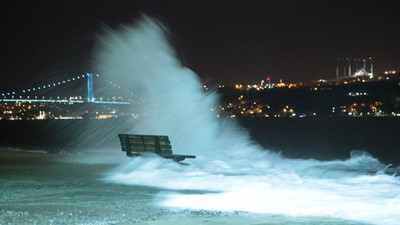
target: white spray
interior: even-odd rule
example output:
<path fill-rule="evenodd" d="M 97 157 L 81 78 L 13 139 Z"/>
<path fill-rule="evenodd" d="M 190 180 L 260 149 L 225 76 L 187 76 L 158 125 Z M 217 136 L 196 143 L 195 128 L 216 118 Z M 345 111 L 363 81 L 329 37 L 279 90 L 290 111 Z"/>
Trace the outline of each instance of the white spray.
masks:
<path fill-rule="evenodd" d="M 133 123 L 132 133 L 159 134 L 168 135 L 171 139 L 174 153 L 197 154 L 197 159 L 191 160 L 189 166 L 183 166 L 168 160 L 155 157 L 136 158 L 112 171 L 106 179 L 112 182 L 136 185 L 145 185 L 159 187 L 171 190 L 171 192 L 157 196 L 161 205 L 171 207 L 207 210 L 232 211 L 245 211 L 259 213 L 280 214 L 294 216 L 321 216 L 341 218 L 379 224 L 400 224 L 400 179 L 386 175 L 365 175 L 371 171 L 384 169 L 384 165 L 371 157 L 361 156 L 344 161 L 321 162 L 314 160 L 288 160 L 261 148 L 250 141 L 248 134 L 230 121 L 217 119 L 215 111 L 210 110 L 218 105 L 217 94 L 204 92 L 201 83 L 195 73 L 181 65 L 167 40 L 165 28 L 156 21 L 145 17 L 133 26 L 124 26 L 116 31 L 109 30 L 101 37 L 96 57 L 96 68 L 103 74 L 130 86 L 140 97 L 135 106 L 141 117 Z M 174 190 L 203 190 L 208 192 L 200 194 L 173 193 Z"/>

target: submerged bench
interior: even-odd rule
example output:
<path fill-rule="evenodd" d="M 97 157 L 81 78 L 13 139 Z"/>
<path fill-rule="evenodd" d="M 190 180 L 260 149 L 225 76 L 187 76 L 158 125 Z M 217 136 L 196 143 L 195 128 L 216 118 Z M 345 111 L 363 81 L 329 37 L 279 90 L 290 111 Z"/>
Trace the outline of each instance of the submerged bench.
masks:
<path fill-rule="evenodd" d="M 181 155 L 173 154 L 170 141 L 168 136 L 150 135 L 123 134 L 118 134 L 121 143 L 122 151 L 125 151 L 128 157 L 134 157 L 139 156 L 143 153 L 147 153 L 148 152 L 157 154 L 165 158 L 172 159 L 177 162 L 182 161 L 187 158 L 197 158 L 193 155 Z"/>

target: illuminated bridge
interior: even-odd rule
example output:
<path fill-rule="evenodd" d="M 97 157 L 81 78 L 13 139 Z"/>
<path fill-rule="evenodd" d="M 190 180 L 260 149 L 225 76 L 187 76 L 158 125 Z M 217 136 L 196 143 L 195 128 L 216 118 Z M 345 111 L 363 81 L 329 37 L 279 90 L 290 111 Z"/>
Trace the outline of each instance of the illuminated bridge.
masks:
<path fill-rule="evenodd" d="M 35 102 L 42 103 L 73 103 L 71 104 L 80 103 L 106 104 L 118 104 L 127 105 L 131 104 L 131 101 L 115 100 L 103 100 L 103 98 L 98 98 L 98 100 L 95 98 L 93 88 L 93 78 L 97 78 L 101 76 L 98 74 L 87 73 L 85 76 L 85 74 L 76 76 L 63 80 L 46 84 L 40 85 L 33 87 L 17 91 L 13 91 L 1 92 L 0 102 L 27 102 L 31 103 Z M 39 92 L 48 89 L 53 89 L 70 84 L 83 79 L 87 79 L 87 91 L 85 99 L 77 98 L 68 98 L 61 99 L 58 97 L 55 99 L 52 98 L 48 99 L 35 97 L 33 98 L 29 97 L 29 95 L 34 95 Z M 120 85 L 105 78 L 105 82 L 110 86 L 114 88 L 121 89 Z M 131 97 L 137 97 L 130 91 L 126 89 L 125 94 Z"/>

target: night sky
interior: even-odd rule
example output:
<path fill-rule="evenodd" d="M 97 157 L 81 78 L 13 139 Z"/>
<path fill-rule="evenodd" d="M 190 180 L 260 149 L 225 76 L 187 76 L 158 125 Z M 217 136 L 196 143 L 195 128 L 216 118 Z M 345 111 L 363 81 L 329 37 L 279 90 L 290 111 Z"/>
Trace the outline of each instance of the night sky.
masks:
<path fill-rule="evenodd" d="M 8 91 L 69 77 L 73 75 L 89 72 L 96 34 L 100 34 L 104 25 L 115 27 L 123 23 L 131 23 L 143 13 L 161 20 L 170 30 L 170 40 L 175 47 L 178 56 L 185 65 L 193 70 L 206 82 L 232 84 L 238 82 L 245 83 L 257 83 L 268 75 L 275 81 L 282 77 L 286 81 L 306 81 L 322 78 L 335 78 L 336 57 L 373 57 L 376 73 L 388 69 L 400 69 L 400 0 L 388 1 L 283 1 L 247 1 L 191 1 L 187 0 L 177 1 L 134 1 L 83 1 L 9 1 L 0 5 L 1 40 L 0 91 Z"/>

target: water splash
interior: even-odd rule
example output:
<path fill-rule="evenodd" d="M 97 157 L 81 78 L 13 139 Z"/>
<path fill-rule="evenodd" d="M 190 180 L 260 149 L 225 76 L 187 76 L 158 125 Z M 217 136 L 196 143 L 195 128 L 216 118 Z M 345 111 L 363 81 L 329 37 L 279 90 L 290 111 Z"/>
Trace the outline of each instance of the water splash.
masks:
<path fill-rule="evenodd" d="M 165 26 L 144 16 L 135 26 L 126 25 L 115 31 L 109 29 L 100 38 L 96 59 L 97 68 L 101 73 L 119 80 L 133 88 L 142 98 L 135 106 L 142 117 L 133 124 L 132 133 L 164 134 L 170 136 L 175 153 L 197 154 L 197 160 L 190 160 L 190 165 L 185 166 L 154 156 L 137 158 L 118 167 L 106 177 L 108 181 L 132 185 L 142 185 L 160 187 L 171 191 L 157 195 L 157 202 L 162 206 L 200 210 L 240 211 L 297 216 L 320 216 L 341 218 L 379 224 L 400 224 L 400 179 L 376 172 L 385 170 L 385 166 L 371 156 L 357 155 L 345 161 L 288 160 L 268 151 L 253 143 L 246 132 L 230 121 L 218 119 L 211 109 L 217 106 L 218 98 L 216 94 L 203 92 L 201 83 L 195 73 L 181 65 L 167 39 Z M 179 190 L 195 190 L 201 193 L 188 194 Z"/>
<path fill-rule="evenodd" d="M 168 134 L 174 146 L 174 151 L 178 153 L 210 153 L 217 149 L 226 149 L 227 139 L 239 146 L 247 146 L 248 136 L 231 124 L 222 126 L 216 121 L 216 114 L 210 110 L 218 105 L 218 98 L 216 94 L 212 93 L 207 94 L 202 91 L 202 84 L 194 72 L 187 68 L 182 66 L 176 58 L 173 50 L 167 41 L 165 28 L 157 22 L 148 18 L 144 18 L 135 26 L 126 25 L 120 28 L 119 32 L 108 31 L 106 35 L 101 37 L 101 41 L 97 55 L 97 64 L 98 71 L 130 85 L 131 89 L 138 93 L 143 100 L 138 100 L 135 105 L 137 112 L 141 115 L 141 119 L 135 122 L 134 132 L 139 133 L 162 134 Z"/>

